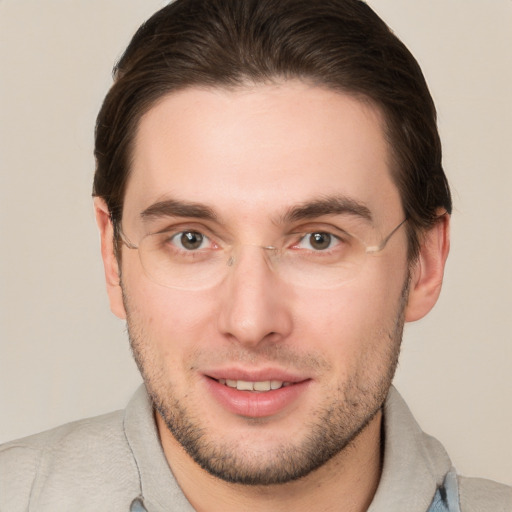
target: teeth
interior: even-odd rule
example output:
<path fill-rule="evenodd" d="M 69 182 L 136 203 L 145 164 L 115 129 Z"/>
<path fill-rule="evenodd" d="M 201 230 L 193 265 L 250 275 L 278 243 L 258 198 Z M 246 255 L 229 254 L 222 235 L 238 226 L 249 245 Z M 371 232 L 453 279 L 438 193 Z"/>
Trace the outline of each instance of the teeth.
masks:
<path fill-rule="evenodd" d="M 239 390 L 246 391 L 250 391 L 254 390 L 254 384 L 251 382 L 243 381 L 239 380 L 236 384 L 236 388 Z"/>
<path fill-rule="evenodd" d="M 271 388 L 271 381 L 266 381 L 262 382 L 255 382 L 253 383 L 253 387 L 254 391 L 269 391 Z"/>
<path fill-rule="evenodd" d="M 255 382 L 238 380 L 223 379 L 219 379 L 219 383 L 220 383 L 232 388 L 243 391 L 255 391 L 264 392 L 272 390 L 276 390 L 290 385 L 290 383 L 286 383 L 282 381 L 273 380 L 265 381 L 259 381 Z"/>

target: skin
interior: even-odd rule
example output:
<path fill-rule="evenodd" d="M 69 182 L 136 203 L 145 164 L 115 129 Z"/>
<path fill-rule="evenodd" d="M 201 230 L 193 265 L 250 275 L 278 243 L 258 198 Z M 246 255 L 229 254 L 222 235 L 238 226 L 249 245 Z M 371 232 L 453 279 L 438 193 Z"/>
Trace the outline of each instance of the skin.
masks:
<path fill-rule="evenodd" d="M 95 203 L 111 309 L 119 318 L 126 318 L 134 354 L 158 411 L 155 415 L 165 455 L 183 491 L 196 510 L 329 510 L 366 511 L 378 485 L 381 463 L 381 406 L 390 386 L 400 346 L 403 323 L 423 317 L 437 301 L 448 248 L 448 216 L 443 217 L 423 238 L 419 259 L 409 266 L 405 229 L 398 230 L 381 253 L 369 257 L 356 277 L 337 287 L 318 289 L 284 281 L 267 264 L 262 251 L 246 246 L 220 283 L 201 290 L 179 290 L 160 286 L 145 276 L 137 252 L 123 246 L 120 270 L 112 247 L 112 228 L 104 201 L 97 198 Z M 265 245 L 304 224 L 325 227 L 339 220 L 337 214 L 325 213 L 299 222 L 284 218 L 291 208 L 327 197 L 347 197 L 368 209 L 372 219 L 361 221 L 367 230 L 385 236 L 404 219 L 400 198 L 389 172 L 390 153 L 383 132 L 381 114 L 375 107 L 343 94 L 297 82 L 257 85 L 232 90 L 191 88 L 166 96 L 141 119 L 134 146 L 133 165 L 126 192 L 122 228 L 127 237 L 136 243 L 148 232 L 174 222 L 193 222 L 194 227 L 205 227 L 245 245 Z M 305 384 L 294 397 L 271 414 L 255 417 L 233 413 L 211 393 L 209 377 L 225 372 L 289 375 Z M 215 219 L 163 218 L 143 219 L 140 214 L 154 204 L 170 199 L 205 205 L 215 214 Z"/>

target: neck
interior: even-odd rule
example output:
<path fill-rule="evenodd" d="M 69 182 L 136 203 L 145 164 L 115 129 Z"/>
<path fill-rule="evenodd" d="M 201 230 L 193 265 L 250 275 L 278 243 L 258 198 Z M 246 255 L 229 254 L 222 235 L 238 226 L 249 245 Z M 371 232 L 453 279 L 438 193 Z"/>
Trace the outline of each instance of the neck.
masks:
<path fill-rule="evenodd" d="M 303 478 L 286 484 L 265 486 L 251 486 L 229 483 L 212 476 L 195 463 L 172 436 L 158 414 L 156 416 L 160 436 L 165 455 L 173 473 L 184 494 L 197 512 L 239 512 L 240 510 L 285 512 L 290 511 L 298 512 L 316 510 L 328 511 L 363 512 L 367 510 L 372 500 L 378 485 L 381 469 L 381 428 L 382 414 L 380 411 L 359 435 L 342 451 L 321 467 Z"/>

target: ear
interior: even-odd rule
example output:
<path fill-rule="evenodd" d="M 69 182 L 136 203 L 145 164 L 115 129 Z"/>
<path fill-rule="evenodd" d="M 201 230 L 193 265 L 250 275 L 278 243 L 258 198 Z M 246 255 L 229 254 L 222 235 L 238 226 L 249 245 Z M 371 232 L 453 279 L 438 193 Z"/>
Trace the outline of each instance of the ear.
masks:
<path fill-rule="evenodd" d="M 96 220 L 100 232 L 101 244 L 101 251 L 104 267 L 107 291 L 109 298 L 111 311 L 118 317 L 122 319 L 126 319 L 126 313 L 124 308 L 122 292 L 120 281 L 120 271 L 114 248 L 114 234 L 113 227 L 108 208 L 105 202 L 102 198 L 96 197 L 94 200 L 94 208 Z"/>
<path fill-rule="evenodd" d="M 419 255 L 411 270 L 411 277 L 408 302 L 405 314 L 405 321 L 415 321 L 424 317 L 433 307 L 437 301 L 441 290 L 445 265 L 449 251 L 450 241 L 450 215 L 446 213 L 440 215 L 434 226 L 424 234 L 421 242 Z"/>

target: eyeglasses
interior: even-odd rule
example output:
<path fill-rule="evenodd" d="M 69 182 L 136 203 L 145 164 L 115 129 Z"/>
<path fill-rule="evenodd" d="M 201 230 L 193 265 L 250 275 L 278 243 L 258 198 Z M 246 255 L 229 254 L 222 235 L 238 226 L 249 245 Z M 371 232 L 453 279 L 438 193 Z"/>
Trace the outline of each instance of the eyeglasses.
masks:
<path fill-rule="evenodd" d="M 263 251 L 266 263 L 283 280 L 289 283 L 314 289 L 336 287 L 354 278 L 364 265 L 367 258 L 382 251 L 392 237 L 409 219 L 404 219 L 388 234 L 373 245 L 368 245 L 358 236 L 350 233 L 341 226 L 331 227 L 329 231 L 315 230 L 289 234 L 272 245 L 228 244 L 221 241 L 215 235 L 204 230 L 178 228 L 149 234 L 142 238 L 138 246 L 133 244 L 119 228 L 121 241 L 127 248 L 138 251 L 142 267 L 147 277 L 157 284 L 174 289 L 199 290 L 212 287 L 220 283 L 242 260 L 244 250 Z"/>

